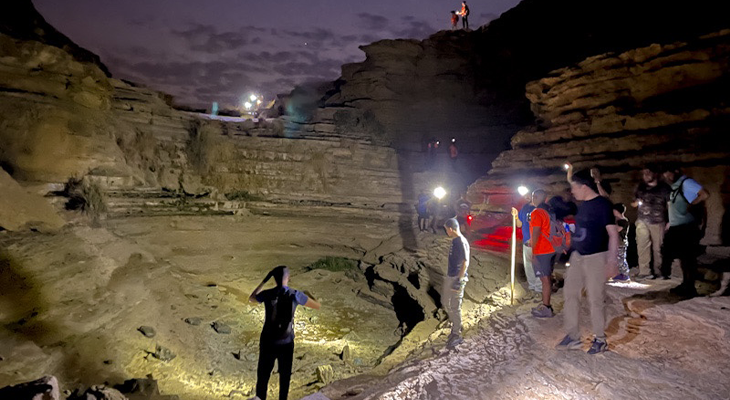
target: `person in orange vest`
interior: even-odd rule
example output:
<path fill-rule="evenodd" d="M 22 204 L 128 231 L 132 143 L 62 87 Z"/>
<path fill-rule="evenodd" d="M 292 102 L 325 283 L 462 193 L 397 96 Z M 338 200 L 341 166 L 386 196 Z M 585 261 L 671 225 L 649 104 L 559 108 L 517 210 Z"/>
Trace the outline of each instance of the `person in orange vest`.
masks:
<path fill-rule="evenodd" d="M 451 29 L 452 31 L 457 29 L 457 25 L 459 20 L 459 16 L 457 15 L 456 11 L 452 10 L 451 13 Z"/>
<path fill-rule="evenodd" d="M 463 29 L 467 30 L 469 29 L 468 18 L 470 11 L 466 1 L 462 1 L 462 8 L 459 14 L 461 16 Z"/>

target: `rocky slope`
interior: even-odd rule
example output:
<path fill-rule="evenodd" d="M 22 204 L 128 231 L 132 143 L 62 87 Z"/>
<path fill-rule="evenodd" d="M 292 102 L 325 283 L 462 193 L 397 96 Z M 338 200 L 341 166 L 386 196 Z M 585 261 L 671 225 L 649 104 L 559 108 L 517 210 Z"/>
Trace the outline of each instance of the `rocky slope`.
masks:
<path fill-rule="evenodd" d="M 725 30 L 684 41 L 653 45 L 619 53 L 609 53 L 588 58 L 575 65 L 553 71 L 547 77 L 527 84 L 527 93 L 537 120 L 537 124 L 516 134 L 512 140 L 512 149 L 501 154 L 494 162 L 490 173 L 470 187 L 470 196 L 475 203 L 490 204 L 495 211 L 505 213 L 516 199 L 515 188 L 523 183 L 532 188 L 545 187 L 557 193 L 567 186 L 563 165 L 568 160 L 578 168 L 599 167 L 614 189 L 613 201 L 631 204 L 634 189 L 640 178 L 640 169 L 648 163 L 678 161 L 686 167 L 686 172 L 704 185 L 713 194 L 707 204 L 709 221 L 704 242 L 708 244 L 726 243 L 727 206 L 730 201 L 728 183 L 730 144 L 721 138 L 730 121 L 730 99 L 728 90 L 730 63 L 730 31 Z"/>

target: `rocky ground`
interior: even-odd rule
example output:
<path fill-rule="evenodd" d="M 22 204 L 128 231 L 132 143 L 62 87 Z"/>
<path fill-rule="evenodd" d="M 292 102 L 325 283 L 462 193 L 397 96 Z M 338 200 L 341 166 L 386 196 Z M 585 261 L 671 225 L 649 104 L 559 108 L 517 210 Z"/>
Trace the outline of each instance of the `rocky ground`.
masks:
<path fill-rule="evenodd" d="M 617 284 L 607 289 L 608 338 L 610 351 L 601 355 L 591 356 L 582 351 L 558 352 L 553 347 L 565 335 L 561 327 L 562 291 L 555 296 L 554 303 L 558 317 L 539 321 L 529 315 L 529 309 L 535 302 L 527 301 L 512 309 L 506 310 L 485 320 L 467 335 L 467 340 L 455 351 L 446 351 L 437 340 L 419 356 L 395 369 L 385 377 L 358 377 L 338 382 L 322 391 L 329 399 L 554 399 L 727 399 L 730 392 L 730 382 L 722 377 L 730 365 L 730 297 L 700 297 L 684 301 L 669 294 L 667 289 L 679 283 L 675 278 L 671 281 L 652 281 L 649 285 L 631 284 Z M 583 306 L 582 313 L 584 351 L 589 347 L 588 310 Z M 707 293 L 710 287 L 701 287 L 702 292 Z"/>
<path fill-rule="evenodd" d="M 438 295 L 449 243 L 444 234 L 417 233 L 393 211 L 329 207 L 289 207 L 261 202 L 233 215 L 184 216 L 166 215 L 111 218 L 92 228 L 79 220 L 56 233 L 16 233 L 5 231 L 0 236 L 0 387 L 32 380 L 44 375 L 57 375 L 62 391 L 104 383 L 118 384 L 128 379 L 151 375 L 159 384 L 161 392 L 192 400 L 250 396 L 255 382 L 258 342 L 264 308 L 247 303 L 249 294 L 271 268 L 282 263 L 292 268 L 291 287 L 306 289 L 323 304 L 322 310 L 299 309 L 296 320 L 297 343 L 292 398 L 302 397 L 335 380 L 369 372 L 383 373 L 446 332 L 438 305 Z M 506 303 L 508 274 L 505 260 L 477 251 L 472 260 L 473 283 L 467 292 L 465 307 L 468 327 Z M 326 257 L 354 260 L 348 265 L 311 267 Z M 275 392 L 277 378 L 274 374 L 271 387 Z M 76 214 L 68 213 L 64 217 L 74 220 Z"/>

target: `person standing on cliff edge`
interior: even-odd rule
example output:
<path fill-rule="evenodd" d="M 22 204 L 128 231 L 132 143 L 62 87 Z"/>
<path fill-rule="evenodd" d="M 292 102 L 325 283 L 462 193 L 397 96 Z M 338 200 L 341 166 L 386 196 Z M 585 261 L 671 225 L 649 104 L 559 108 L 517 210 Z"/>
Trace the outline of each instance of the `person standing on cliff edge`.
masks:
<path fill-rule="evenodd" d="M 468 17 L 470 13 L 470 10 L 466 2 L 467 1 L 463 1 L 461 10 L 459 13 L 460 17 L 461 15 L 462 22 L 462 26 L 464 30 L 468 30 L 469 28 Z"/>
<path fill-rule="evenodd" d="M 287 400 L 292 370 L 294 347 L 293 317 L 297 306 L 302 305 L 316 310 L 321 307 L 320 303 L 301 292 L 288 287 L 289 275 L 289 269 L 285 266 L 278 266 L 270 271 L 264 279 L 255 289 L 249 297 L 250 303 L 265 303 L 265 320 L 260 339 L 260 351 L 257 370 L 256 399 L 266 400 L 270 376 L 274 366 L 274 360 L 278 361 L 278 370 L 280 377 L 279 400 Z M 277 282 L 275 288 L 262 291 L 263 287 L 271 277 Z"/>
<path fill-rule="evenodd" d="M 462 342 L 461 335 L 462 326 L 461 321 L 461 305 L 463 297 L 465 285 L 468 280 L 467 270 L 469 265 L 470 253 L 470 247 L 467 240 L 460 231 L 459 224 L 456 219 L 450 218 L 445 222 L 444 227 L 449 238 L 453 238 L 449 251 L 448 262 L 447 276 L 444 277 L 444 282 L 441 295 L 442 297 L 442 305 L 447 313 L 449 319 L 452 323 L 451 332 L 447 341 L 447 347 L 455 347 Z"/>

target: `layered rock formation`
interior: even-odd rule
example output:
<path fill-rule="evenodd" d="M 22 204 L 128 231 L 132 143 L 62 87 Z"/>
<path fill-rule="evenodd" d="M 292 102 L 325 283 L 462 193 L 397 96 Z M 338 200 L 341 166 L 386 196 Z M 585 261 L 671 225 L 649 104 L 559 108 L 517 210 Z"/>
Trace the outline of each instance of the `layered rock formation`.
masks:
<path fill-rule="evenodd" d="M 513 149 L 503 153 L 494 161 L 492 171 L 470 188 L 471 199 L 478 203 L 489 204 L 504 213 L 516 198 L 515 188 L 522 183 L 534 188 L 540 186 L 550 188 L 556 193 L 567 186 L 563 164 L 568 160 L 578 168 L 598 167 L 614 188 L 613 201 L 631 204 L 641 168 L 649 163 L 680 162 L 685 166 L 688 174 L 698 180 L 713 194 L 707 204 L 709 222 L 705 238 L 705 244 L 722 244 L 722 221 L 727 221 L 726 208 L 729 202 L 728 177 L 730 170 L 730 143 L 721 137 L 730 125 L 730 75 L 730 30 L 725 30 L 685 41 L 644 47 L 617 54 L 611 53 L 590 57 L 576 65 L 552 71 L 547 77 L 527 84 L 527 93 L 537 120 L 537 125 L 517 133 L 512 140 Z"/>

